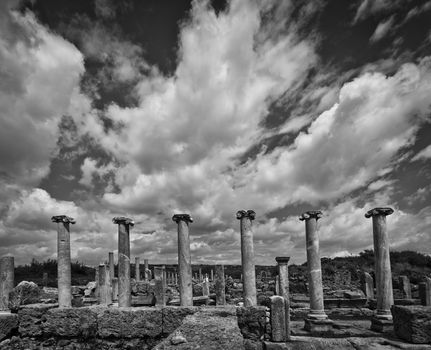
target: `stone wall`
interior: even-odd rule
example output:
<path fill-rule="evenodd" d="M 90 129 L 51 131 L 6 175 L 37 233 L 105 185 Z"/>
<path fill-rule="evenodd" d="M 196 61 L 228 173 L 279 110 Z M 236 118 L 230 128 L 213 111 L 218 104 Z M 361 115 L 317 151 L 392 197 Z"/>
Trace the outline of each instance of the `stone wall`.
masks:
<path fill-rule="evenodd" d="M 267 319 L 265 307 L 253 307 L 247 308 L 223 307 L 141 307 L 125 308 L 93 306 L 87 307 L 58 309 L 56 305 L 36 304 L 23 307 L 16 313 L 0 315 L 0 349 L 4 350 L 27 349 L 42 349 L 46 350 L 63 349 L 152 349 L 165 340 L 173 333 L 180 329 L 185 319 L 191 316 L 198 319 L 202 313 L 202 321 L 196 321 L 203 324 L 211 316 L 214 320 L 221 319 L 221 329 L 225 328 L 224 321 L 228 318 L 234 321 L 236 334 L 247 343 L 261 342 L 265 337 Z"/>

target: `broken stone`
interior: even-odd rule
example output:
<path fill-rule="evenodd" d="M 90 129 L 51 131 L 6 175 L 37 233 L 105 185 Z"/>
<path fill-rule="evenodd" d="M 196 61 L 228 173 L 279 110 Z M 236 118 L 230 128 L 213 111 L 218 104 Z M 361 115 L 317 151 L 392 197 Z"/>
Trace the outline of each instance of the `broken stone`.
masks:
<path fill-rule="evenodd" d="M 25 305 L 39 303 L 41 300 L 41 295 L 40 290 L 36 283 L 26 281 L 22 281 L 13 289 L 9 296 L 9 308 L 14 311 L 17 311 L 21 305 Z"/>
<path fill-rule="evenodd" d="M 170 341 L 172 343 L 170 344 L 176 345 L 184 343 L 187 343 L 187 339 L 184 337 L 180 331 L 176 331 Z"/>

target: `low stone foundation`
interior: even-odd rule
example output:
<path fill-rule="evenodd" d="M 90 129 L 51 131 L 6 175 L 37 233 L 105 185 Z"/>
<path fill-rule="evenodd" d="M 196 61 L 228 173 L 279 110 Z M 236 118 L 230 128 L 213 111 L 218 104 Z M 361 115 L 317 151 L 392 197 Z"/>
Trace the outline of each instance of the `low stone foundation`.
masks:
<path fill-rule="evenodd" d="M 77 350 L 92 349 L 135 349 L 170 348 L 170 341 L 175 342 L 177 332 L 184 333 L 180 336 L 185 338 L 191 347 L 198 345 L 206 349 L 216 348 L 216 344 L 220 343 L 226 344 L 223 349 L 238 349 L 239 341 L 242 347 L 249 343 L 261 342 L 265 337 L 267 319 L 265 307 L 234 307 L 230 306 L 222 307 L 141 307 L 123 308 L 95 306 L 57 309 L 56 305 L 36 304 L 23 307 L 15 314 L 0 314 L 0 349 L 5 350 L 30 349 L 42 349 L 46 350 L 63 349 Z M 207 332 L 208 320 L 211 320 L 211 332 Z M 235 347 L 229 347 L 229 342 L 235 340 Z M 196 334 L 203 334 L 198 338 Z M 204 344 L 196 344 L 204 341 Z"/>

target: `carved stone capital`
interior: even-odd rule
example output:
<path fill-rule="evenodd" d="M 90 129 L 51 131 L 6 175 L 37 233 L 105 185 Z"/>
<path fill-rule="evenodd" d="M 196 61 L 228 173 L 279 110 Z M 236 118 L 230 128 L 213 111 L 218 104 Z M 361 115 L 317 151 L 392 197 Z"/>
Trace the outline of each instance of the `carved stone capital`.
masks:
<path fill-rule="evenodd" d="M 256 215 L 256 213 L 252 210 L 239 210 L 236 214 L 236 218 L 239 220 L 245 217 L 247 217 L 251 220 L 254 220 Z"/>
<path fill-rule="evenodd" d="M 134 225 L 134 220 L 130 218 L 124 217 L 114 217 L 112 220 L 114 224 L 121 224 L 128 225 L 133 227 Z"/>
<path fill-rule="evenodd" d="M 308 211 L 304 213 L 299 217 L 299 220 L 304 221 L 302 220 L 307 220 L 313 218 L 314 218 L 317 220 L 321 218 L 322 218 L 323 215 L 321 211 Z"/>
<path fill-rule="evenodd" d="M 395 211 L 391 208 L 387 207 L 378 207 L 368 211 L 365 215 L 366 218 L 369 218 L 373 216 L 383 215 L 385 216 L 390 215 Z"/>
<path fill-rule="evenodd" d="M 58 223 L 60 222 L 74 224 L 76 223 L 75 219 L 72 218 L 65 215 L 56 215 L 58 216 L 53 216 L 51 219 L 52 222 Z"/>
<path fill-rule="evenodd" d="M 174 214 L 172 218 L 173 221 L 177 223 L 181 222 L 179 221 L 184 221 L 190 223 L 194 222 L 193 221 L 193 218 L 188 214 Z"/>
<path fill-rule="evenodd" d="M 288 264 L 288 263 L 290 259 L 290 257 L 276 257 L 275 259 L 278 264 Z"/>

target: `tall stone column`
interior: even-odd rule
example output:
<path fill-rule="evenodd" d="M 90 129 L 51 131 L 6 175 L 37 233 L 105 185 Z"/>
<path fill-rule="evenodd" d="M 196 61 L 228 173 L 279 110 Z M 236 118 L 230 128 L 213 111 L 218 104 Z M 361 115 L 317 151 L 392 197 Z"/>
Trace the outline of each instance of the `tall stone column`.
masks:
<path fill-rule="evenodd" d="M 216 305 L 226 305 L 225 288 L 225 287 L 224 265 L 216 265 L 215 268 L 215 283 L 216 301 Z"/>
<path fill-rule="evenodd" d="M 0 312 L 9 312 L 9 293 L 13 290 L 14 286 L 14 256 L 5 256 L 0 259 Z"/>
<path fill-rule="evenodd" d="M 72 218 L 65 215 L 60 215 L 51 217 L 51 221 L 57 223 L 57 248 L 58 282 L 58 299 L 59 307 L 71 307 L 71 301 L 72 297 L 71 288 L 71 263 L 70 240 L 70 224 L 75 224 L 75 220 Z"/>
<path fill-rule="evenodd" d="M 323 327 L 325 331 L 332 325 L 327 319 L 327 316 L 324 310 L 323 288 L 322 283 L 321 262 L 319 252 L 319 239 L 318 235 L 317 222 L 322 216 L 321 211 L 307 211 L 301 215 L 299 219 L 305 221 L 307 260 L 308 278 L 310 297 L 310 311 L 305 321 L 305 329 L 312 332 Z"/>
<path fill-rule="evenodd" d="M 179 276 L 179 280 L 180 302 L 181 306 L 193 306 L 192 276 L 190 247 L 189 230 L 189 223 L 193 223 L 193 220 L 189 214 L 175 214 L 172 219 L 172 220 L 178 224 L 178 254 Z"/>
<path fill-rule="evenodd" d="M 140 280 L 140 259 L 139 257 L 135 257 L 135 279 L 138 283 Z"/>
<path fill-rule="evenodd" d="M 371 329 L 377 331 L 381 332 L 392 328 L 392 315 L 390 309 L 394 302 L 393 298 L 392 281 L 389 248 L 389 242 L 386 224 L 386 216 L 393 214 L 393 209 L 389 208 L 374 208 L 366 213 L 364 217 L 368 218 L 372 217 L 375 264 L 375 269 L 377 309 L 376 313 L 372 318 Z"/>
<path fill-rule="evenodd" d="M 113 223 L 118 225 L 118 295 L 118 307 L 130 307 L 131 305 L 130 262 L 130 227 L 134 227 L 134 222 L 132 219 L 124 217 L 113 217 Z"/>
<path fill-rule="evenodd" d="M 109 258 L 108 260 L 109 266 L 109 270 L 111 283 L 115 276 L 115 267 L 114 256 L 114 252 L 109 252 L 108 254 Z"/>
<path fill-rule="evenodd" d="M 214 280 L 214 271 L 212 268 L 210 272 L 210 277 L 212 279 L 210 279 L 212 283 Z"/>
<path fill-rule="evenodd" d="M 236 215 L 237 219 L 240 220 L 241 244 L 241 248 L 243 284 L 243 290 L 244 306 L 253 306 L 257 305 L 255 274 L 254 252 L 252 222 L 255 218 L 256 213 L 252 210 L 239 210 Z"/>
<path fill-rule="evenodd" d="M 289 284 L 288 263 L 291 257 L 276 257 L 275 259 L 277 263 L 278 277 L 279 277 L 278 281 L 279 285 L 278 290 L 279 288 L 279 295 L 285 299 L 284 307 L 285 305 L 285 328 L 286 326 L 285 333 L 287 338 L 290 338 L 290 303 L 289 288 Z"/>

